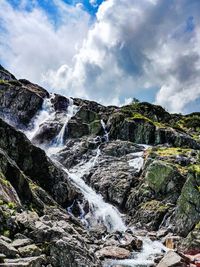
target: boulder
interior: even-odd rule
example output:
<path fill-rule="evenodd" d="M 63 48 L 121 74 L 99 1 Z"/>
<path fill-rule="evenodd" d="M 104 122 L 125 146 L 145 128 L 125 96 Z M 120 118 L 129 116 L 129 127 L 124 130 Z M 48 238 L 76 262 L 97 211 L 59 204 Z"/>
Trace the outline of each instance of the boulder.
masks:
<path fill-rule="evenodd" d="M 46 263 L 46 259 L 45 255 L 39 255 L 41 256 L 31 257 L 22 258 L 12 259 L 5 259 L 4 264 L 3 266 L 7 266 L 9 267 L 16 266 L 20 267 L 24 266 L 35 267 L 39 267 L 44 266 L 42 265 Z"/>
<path fill-rule="evenodd" d="M 174 216 L 171 221 L 172 224 L 174 224 L 175 230 L 178 233 L 185 236 L 191 231 L 200 220 L 200 192 L 199 187 L 200 189 L 200 176 L 199 171 L 194 168 L 195 169 L 191 169 L 190 174 L 189 172 L 187 180 L 185 183 L 182 189 L 181 194 L 178 200 L 177 205 Z"/>
<path fill-rule="evenodd" d="M 15 239 L 11 244 L 12 246 L 16 248 L 23 247 L 27 245 L 33 244 L 31 243 L 34 242 L 30 239 L 26 238 L 22 239 Z"/>
<path fill-rule="evenodd" d="M 67 128 L 67 134 L 69 138 L 79 138 L 84 136 L 89 135 L 90 132 L 89 125 L 85 123 L 79 122 L 81 121 L 76 121 L 75 119 L 71 119 L 68 123 Z"/>
<path fill-rule="evenodd" d="M 1 138 L 0 143 L 0 147 L 7 152 L 8 156 L 15 162 L 23 173 L 52 195 L 59 203 L 65 203 L 73 201 L 76 194 L 76 191 L 68 179 L 68 175 L 56 166 L 46 155 L 44 151 L 39 148 L 32 145 L 30 141 L 26 137 L 23 133 L 17 131 L 12 127 L 0 119 L 0 134 Z M 26 191 L 23 192 L 26 193 Z"/>
<path fill-rule="evenodd" d="M 2 253 L 8 257 L 13 257 L 17 256 L 18 252 L 18 250 L 13 247 L 10 243 L 8 243 L 5 241 L 1 239 L 0 240 L 0 249 L 1 253 Z"/>
<path fill-rule="evenodd" d="M 56 94 L 55 94 L 54 98 L 51 99 L 53 100 L 51 100 L 54 107 L 55 111 L 60 112 L 67 112 L 67 111 L 69 104 L 69 99 L 63 96 Z"/>
<path fill-rule="evenodd" d="M 34 244 L 30 244 L 32 245 L 27 245 L 23 247 L 19 247 L 18 249 L 19 253 L 22 257 L 29 257 L 38 256 L 42 254 L 42 250 L 37 246 Z"/>
<path fill-rule="evenodd" d="M 177 199 L 180 191 L 184 183 L 184 179 L 180 174 L 176 167 L 173 165 L 163 161 L 158 160 L 154 160 L 147 168 L 146 171 L 145 180 L 150 188 L 158 195 L 165 196 L 173 193 L 173 197 L 171 197 L 175 200 Z"/>
<path fill-rule="evenodd" d="M 84 106 L 81 107 L 78 111 L 75 116 L 75 118 L 78 118 L 83 122 L 88 124 L 94 121 L 99 119 L 99 115 L 97 113 L 92 110 L 88 109 L 88 107 L 84 105 Z"/>
<path fill-rule="evenodd" d="M 22 128 L 30 123 L 31 120 L 41 108 L 43 103 L 43 99 L 49 95 L 46 90 L 42 88 L 37 85 L 29 83 L 25 85 L 21 83 L 14 85 L 10 82 L 6 83 L 0 84 L 0 116 L 4 118 L 14 125 L 18 127 L 18 128 Z"/>
<path fill-rule="evenodd" d="M 129 250 L 115 246 L 109 246 L 105 247 L 97 251 L 96 252 L 97 257 L 101 259 L 109 258 L 116 259 L 126 259 L 130 257 L 131 256 L 131 252 Z"/>
<path fill-rule="evenodd" d="M 161 202 L 156 200 L 150 200 L 150 201 L 143 203 L 138 206 L 133 219 L 131 220 L 137 222 L 141 225 L 140 226 L 146 227 L 146 228 L 151 231 L 155 231 L 159 229 L 159 227 L 162 222 L 165 215 L 168 211 L 169 207 Z"/>
<path fill-rule="evenodd" d="M 183 259 L 175 252 L 173 251 L 168 251 L 161 261 L 159 263 L 157 266 L 158 267 L 170 267 L 181 266 L 186 266 L 186 264 L 184 265 Z"/>

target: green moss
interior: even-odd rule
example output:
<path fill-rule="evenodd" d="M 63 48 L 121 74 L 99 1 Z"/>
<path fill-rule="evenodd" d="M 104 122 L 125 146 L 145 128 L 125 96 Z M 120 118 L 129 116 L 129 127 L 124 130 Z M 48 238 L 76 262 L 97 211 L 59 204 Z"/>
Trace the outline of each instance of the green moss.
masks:
<path fill-rule="evenodd" d="M 168 205 L 166 205 L 159 201 L 155 200 L 151 200 L 147 202 L 145 202 L 145 203 L 141 205 L 141 209 L 154 212 L 158 211 L 159 212 L 166 212 L 167 209 L 168 211 Z"/>
<path fill-rule="evenodd" d="M 34 190 L 38 189 L 39 186 L 36 184 L 32 182 L 29 182 L 29 185 L 32 190 Z"/>
<path fill-rule="evenodd" d="M 9 209 L 15 209 L 16 208 L 16 204 L 13 202 L 8 202 L 7 205 Z"/>
<path fill-rule="evenodd" d="M 4 203 L 4 201 L 2 200 L 0 200 L 0 205 L 3 205 Z"/>
<path fill-rule="evenodd" d="M 189 169 L 190 171 L 198 175 L 199 177 L 200 173 L 200 164 L 195 164 L 189 167 Z"/>
<path fill-rule="evenodd" d="M 8 187 L 12 186 L 11 185 L 9 181 L 5 179 L 0 178 L 0 183 Z"/>
<path fill-rule="evenodd" d="M 6 80 L 0 79 L 0 85 L 8 85 L 8 82 Z"/>
<path fill-rule="evenodd" d="M 100 132 L 101 128 L 102 128 L 100 120 L 96 120 L 91 123 L 90 124 L 90 133 L 96 135 Z"/>
<path fill-rule="evenodd" d="M 168 148 L 164 147 L 160 147 L 162 148 L 158 148 L 156 151 L 156 153 L 160 156 L 165 157 L 172 156 L 183 155 L 187 155 L 189 151 L 190 153 L 191 151 L 191 149 L 187 149 L 176 147 L 170 147 Z"/>
<path fill-rule="evenodd" d="M 8 230 L 4 230 L 3 232 L 3 236 L 8 237 L 9 239 L 10 235 L 10 231 Z"/>
<path fill-rule="evenodd" d="M 179 172 L 178 171 L 175 167 L 175 166 L 166 162 L 160 161 L 162 160 L 157 160 L 148 166 L 147 171 L 145 176 L 145 180 L 146 180 L 150 188 L 156 192 L 156 193 L 163 194 L 168 193 L 175 189 L 176 186 L 174 181 L 180 176 Z"/>
<path fill-rule="evenodd" d="M 131 116 L 126 119 L 129 121 L 131 121 L 136 119 L 137 121 L 137 119 L 146 121 L 147 122 L 152 123 L 153 125 L 154 122 L 148 118 L 139 113 L 133 113 L 130 115 Z"/>
<path fill-rule="evenodd" d="M 200 230 L 200 220 L 199 223 L 196 224 L 195 229 Z"/>

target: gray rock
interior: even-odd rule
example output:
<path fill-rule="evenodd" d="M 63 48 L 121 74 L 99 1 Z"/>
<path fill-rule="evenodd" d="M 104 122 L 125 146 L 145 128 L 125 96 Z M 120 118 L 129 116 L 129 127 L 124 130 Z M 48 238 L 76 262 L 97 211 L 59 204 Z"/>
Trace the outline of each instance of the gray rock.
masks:
<path fill-rule="evenodd" d="M 42 254 L 42 252 L 40 248 L 34 244 L 30 245 L 28 245 L 23 247 L 19 247 L 18 250 L 19 250 L 19 254 L 23 257 L 29 257 L 38 256 Z"/>
<path fill-rule="evenodd" d="M 46 259 L 45 255 L 39 255 L 41 256 L 31 257 L 24 258 L 12 259 L 5 259 L 5 263 L 4 263 L 5 265 L 3 266 L 10 266 L 8 267 L 16 266 L 20 267 L 22 266 L 37 267 L 41 267 L 44 263 L 45 265 Z"/>
<path fill-rule="evenodd" d="M 131 256 L 131 252 L 129 250 L 115 246 L 107 246 L 109 247 L 105 247 L 97 251 L 96 252 L 97 257 L 99 257 L 101 259 L 109 258 L 118 259 L 122 259 L 129 258 Z"/>
<path fill-rule="evenodd" d="M 159 263 L 157 266 L 158 267 L 168 267 L 179 266 L 183 266 L 182 258 L 175 252 L 173 251 L 168 251 L 161 261 Z"/>
<path fill-rule="evenodd" d="M 34 242 L 30 239 L 26 238 L 27 239 L 16 239 L 10 244 L 15 248 L 17 248 L 22 247 L 28 245 L 29 245 Z"/>
<path fill-rule="evenodd" d="M 7 257 L 13 257 L 17 256 L 18 252 L 18 250 L 14 248 L 11 244 L 6 242 L 2 240 L 0 240 L 0 249 L 1 253 L 5 254 Z"/>

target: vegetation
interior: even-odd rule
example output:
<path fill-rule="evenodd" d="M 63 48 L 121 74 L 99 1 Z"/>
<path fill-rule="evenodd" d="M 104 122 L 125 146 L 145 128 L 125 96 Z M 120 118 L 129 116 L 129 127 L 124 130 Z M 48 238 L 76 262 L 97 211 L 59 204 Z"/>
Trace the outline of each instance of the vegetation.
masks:
<path fill-rule="evenodd" d="M 147 202 L 145 202 L 145 203 L 141 205 L 141 208 L 145 210 L 152 211 L 165 212 L 168 208 L 168 206 L 159 201 L 155 200 L 151 200 Z"/>

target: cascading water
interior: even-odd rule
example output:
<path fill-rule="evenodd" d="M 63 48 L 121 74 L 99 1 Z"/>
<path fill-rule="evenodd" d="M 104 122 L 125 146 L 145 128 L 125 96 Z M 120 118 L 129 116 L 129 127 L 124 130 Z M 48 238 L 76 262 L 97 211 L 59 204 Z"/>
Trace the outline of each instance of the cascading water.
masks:
<path fill-rule="evenodd" d="M 106 125 L 103 119 L 101 119 L 101 125 L 104 131 L 104 137 L 106 142 L 109 142 L 109 134 L 106 128 Z"/>
<path fill-rule="evenodd" d="M 34 119 L 32 127 L 26 131 L 25 132 L 26 136 L 30 139 L 28 140 L 32 140 L 33 138 L 38 132 L 40 128 L 41 124 L 42 124 L 46 121 L 53 117 L 54 117 L 55 113 L 54 108 L 53 110 L 52 99 L 54 98 L 54 94 L 52 94 L 51 93 L 50 98 L 46 98 L 44 99 L 41 111 L 38 113 Z"/>
<path fill-rule="evenodd" d="M 119 211 L 115 207 L 110 204 L 106 203 L 101 195 L 96 193 L 93 189 L 84 182 L 83 177 L 87 174 L 89 174 L 91 170 L 97 163 L 101 152 L 98 147 L 94 156 L 89 161 L 85 162 L 83 161 L 68 171 L 61 163 L 52 158 L 56 165 L 69 175 L 69 177 L 77 188 L 81 191 L 84 197 L 89 202 L 89 211 L 86 215 L 80 203 L 81 217 L 82 222 L 88 227 L 99 225 L 103 224 L 109 232 L 119 231 L 124 232 L 127 228 Z M 160 242 L 152 242 L 150 239 L 141 237 L 143 240 L 143 248 L 141 252 L 134 255 L 132 255 L 132 259 L 120 260 L 112 260 L 105 263 L 105 267 L 124 266 L 150 266 L 153 262 L 153 256 L 165 249 Z M 74 116 L 77 110 L 71 99 L 65 121 L 61 130 L 56 138 L 56 142 L 53 143 L 52 147 L 43 147 L 48 155 L 50 156 L 63 148 L 67 125 L 71 117 Z M 41 124 L 54 116 L 55 112 L 52 107 L 51 99 L 45 99 L 44 102 L 42 111 L 37 116 L 34 122 L 34 128 L 30 131 L 25 132 L 30 139 L 32 139 L 38 131 Z M 143 157 L 144 151 L 132 154 L 133 158 L 127 163 L 138 171 L 140 171 L 144 162 Z M 107 143 L 109 140 L 109 135 L 106 129 L 106 125 L 102 119 L 101 123 L 104 130 L 104 139 Z M 69 214 L 72 207 L 68 207 Z M 145 150 L 149 146 L 143 146 Z"/>
<path fill-rule="evenodd" d="M 63 146 L 65 141 L 65 137 L 67 129 L 67 125 L 70 119 L 75 115 L 77 111 L 77 107 L 73 104 L 73 101 L 70 97 L 69 99 L 69 103 L 67 111 L 66 118 L 65 122 L 63 126 L 58 134 L 55 139 L 55 146 Z"/>
<path fill-rule="evenodd" d="M 90 187 L 84 182 L 82 178 L 84 175 L 89 173 L 91 169 L 96 163 L 100 154 L 100 149 L 98 148 L 96 152 L 96 154 L 92 159 L 85 163 L 81 163 L 79 164 L 69 171 L 60 164 L 61 163 L 56 162 L 56 164 L 60 166 L 64 172 L 65 171 L 68 174 L 70 178 L 73 182 L 76 187 L 80 189 L 84 196 L 87 201 L 88 201 L 90 209 L 90 212 L 92 216 L 93 223 L 96 222 L 96 224 L 103 224 L 106 226 L 107 230 L 111 232 L 118 231 L 125 231 L 127 228 L 124 223 L 118 210 L 113 206 L 112 205 L 105 202 L 100 194 L 98 194 Z"/>

